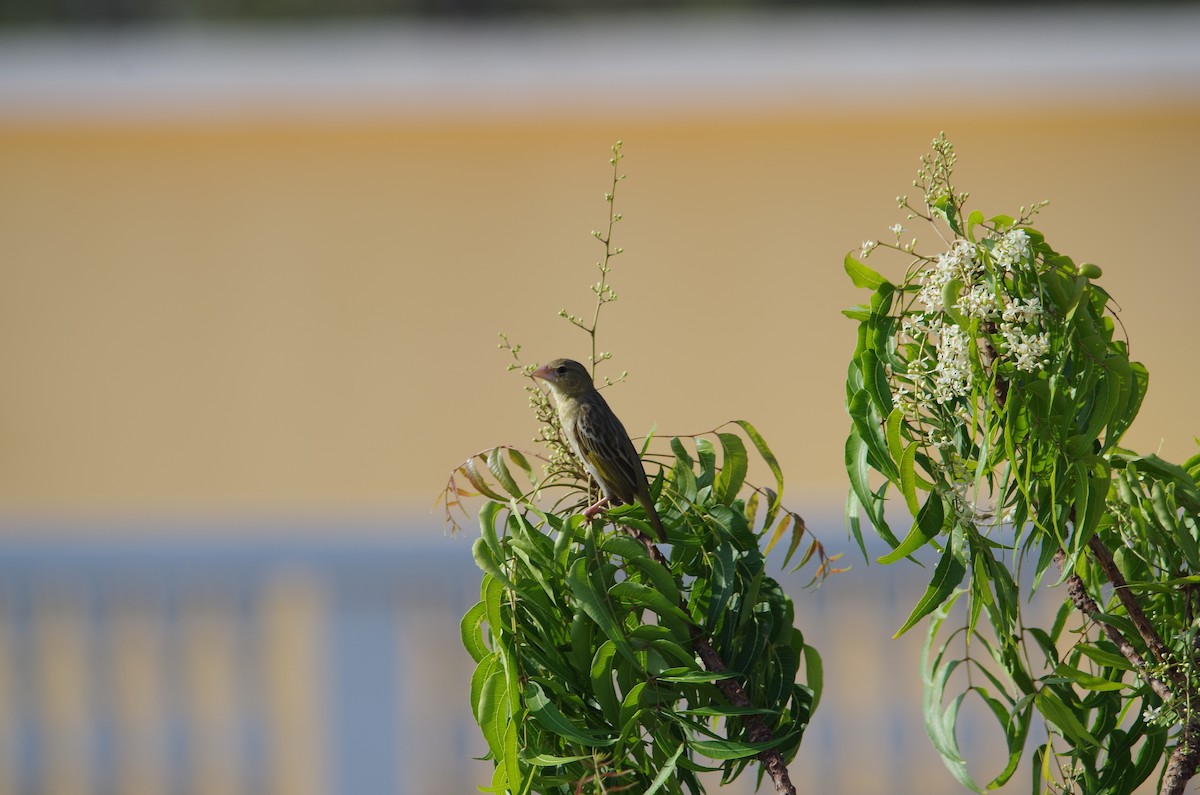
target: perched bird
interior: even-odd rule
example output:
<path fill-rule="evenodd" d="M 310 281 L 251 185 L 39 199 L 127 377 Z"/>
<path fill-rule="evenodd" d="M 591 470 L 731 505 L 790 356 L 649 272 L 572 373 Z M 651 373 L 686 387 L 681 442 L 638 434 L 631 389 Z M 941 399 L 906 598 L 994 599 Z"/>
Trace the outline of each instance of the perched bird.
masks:
<path fill-rule="evenodd" d="M 601 499 L 585 510 L 584 515 L 590 519 L 606 504 L 631 504 L 635 502 L 643 507 L 660 541 L 665 541 L 665 533 L 650 496 L 648 482 L 636 449 L 622 424 L 594 386 L 591 376 L 583 365 L 570 359 L 557 359 L 533 371 L 532 375 L 546 381 L 554 395 L 558 416 L 567 439 L 587 470 L 605 492 Z"/>

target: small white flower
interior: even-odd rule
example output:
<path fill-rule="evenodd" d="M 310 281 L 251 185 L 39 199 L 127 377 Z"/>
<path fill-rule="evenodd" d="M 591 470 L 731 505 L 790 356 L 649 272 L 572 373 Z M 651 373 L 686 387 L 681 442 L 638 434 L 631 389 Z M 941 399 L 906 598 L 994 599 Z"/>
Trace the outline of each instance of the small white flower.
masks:
<path fill-rule="evenodd" d="M 874 240 L 867 240 L 862 242 L 860 256 L 865 258 L 878 246 L 878 242 Z"/>
<path fill-rule="evenodd" d="M 888 228 L 892 232 L 898 237 L 905 231 L 901 224 L 897 223 Z"/>

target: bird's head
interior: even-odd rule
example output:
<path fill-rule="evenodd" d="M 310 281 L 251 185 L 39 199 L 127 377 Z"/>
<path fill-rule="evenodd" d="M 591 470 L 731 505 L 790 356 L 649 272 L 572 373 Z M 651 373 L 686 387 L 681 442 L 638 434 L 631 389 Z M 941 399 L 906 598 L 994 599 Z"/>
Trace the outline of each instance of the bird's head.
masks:
<path fill-rule="evenodd" d="M 592 378 L 585 367 L 577 361 L 566 359 L 556 359 L 533 371 L 532 376 L 545 380 L 556 394 L 568 397 L 579 397 L 594 389 Z"/>

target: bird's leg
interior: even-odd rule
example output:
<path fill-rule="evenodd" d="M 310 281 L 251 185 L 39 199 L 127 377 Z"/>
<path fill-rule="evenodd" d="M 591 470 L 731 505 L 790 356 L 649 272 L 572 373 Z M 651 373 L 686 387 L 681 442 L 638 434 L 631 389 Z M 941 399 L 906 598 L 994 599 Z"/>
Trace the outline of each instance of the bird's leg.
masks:
<path fill-rule="evenodd" d="M 586 519 L 590 520 L 608 504 L 609 499 L 606 495 L 583 511 L 583 515 Z"/>

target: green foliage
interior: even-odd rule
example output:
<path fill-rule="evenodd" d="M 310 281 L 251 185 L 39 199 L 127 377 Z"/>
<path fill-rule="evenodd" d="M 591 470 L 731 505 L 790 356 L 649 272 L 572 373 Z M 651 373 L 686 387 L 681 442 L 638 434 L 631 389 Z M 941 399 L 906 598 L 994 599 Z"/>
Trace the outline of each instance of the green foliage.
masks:
<path fill-rule="evenodd" d="M 872 291 L 868 302 L 844 311 L 859 327 L 845 388 L 852 425 L 845 449 L 851 488 L 846 510 L 851 531 L 863 550 L 862 514 L 892 550 L 878 561 L 889 565 L 934 546 L 939 557 L 928 587 L 897 634 L 929 618 L 925 658 L 925 720 L 932 742 L 962 786 L 978 791 L 957 748 L 954 725 L 964 696 L 977 696 L 995 717 L 1008 743 L 1008 764 L 986 786 L 997 787 L 1013 776 L 1034 718 L 1044 721 L 1051 739 L 1036 750 L 1034 790 L 1128 793 L 1164 763 L 1170 739 L 1188 745 L 1196 682 L 1197 576 L 1200 572 L 1200 457 L 1181 467 L 1119 447 L 1145 396 L 1149 374 L 1130 354 L 1094 265 L 1079 265 L 1053 249 L 1029 222 L 1042 204 L 1012 216 L 965 213 L 966 196 L 951 185 L 954 151 L 944 137 L 935 140 L 914 184 L 924 192 L 924 208 L 897 201 L 914 218 L 932 225 L 945 245 L 940 254 L 924 255 L 894 225 L 895 244 L 863 243 L 862 259 L 881 248 L 903 256 L 909 265 L 895 283 L 848 254 L 844 266 L 854 285 Z M 1062 608 L 1047 628 L 1024 609 L 1040 585 L 1067 584 Z M 894 533 L 884 509 L 889 496 L 913 518 L 906 534 Z M 1123 574 L 1129 587 L 1109 591 Z M 1116 570 L 1104 562 L 1110 549 Z"/>
<path fill-rule="evenodd" d="M 751 491 L 751 502 L 742 498 L 749 454 L 741 435 L 726 432 L 672 441 L 673 459 L 653 487 L 670 546 L 670 557 L 660 562 L 637 534 L 648 529 L 641 507 L 625 506 L 608 511 L 606 523 L 543 510 L 527 499 L 489 500 L 480 512 L 481 535 L 472 551 L 484 574 L 480 601 L 462 619 L 463 643 L 478 664 L 471 686 L 472 708 L 496 765 L 491 791 L 562 793 L 612 791 L 621 786 L 637 792 L 703 792 L 697 772 L 714 768 L 731 781 L 763 750 L 776 747 L 786 762 L 794 756 L 820 693 L 821 660 L 794 625 L 792 601 L 767 573 L 760 543 L 782 526 L 803 529 L 802 519 L 779 508 L 782 478 L 764 506 L 758 501 L 767 491 Z M 692 641 L 706 636 L 733 673 L 710 673 L 698 660 Z M 736 675 L 754 707 L 731 707 L 715 682 Z M 776 739 L 767 745 L 749 740 L 742 715 L 762 715 Z M 775 460 L 754 427 L 743 422 L 737 426 L 768 462 Z M 516 481 L 503 456 L 496 456 L 496 482 Z M 817 544 L 820 577 L 831 563 Z"/>
<path fill-rule="evenodd" d="M 527 454 L 503 446 L 477 453 L 453 471 L 443 495 L 449 525 L 466 497 L 485 497 L 472 553 L 483 574 L 480 601 L 462 618 L 462 642 L 477 664 L 471 683 L 471 705 L 494 765 L 491 793 L 703 793 L 699 772 L 720 771 L 723 782 L 735 779 L 756 757 L 777 755 L 784 764 L 794 756 L 819 698 L 823 677 L 820 657 L 793 625 L 793 602 L 766 572 L 765 554 L 788 537 L 784 566 L 805 546 L 796 567 L 815 565 L 814 582 L 835 571 L 820 542 L 810 535 L 801 516 L 783 507 L 783 471 L 761 434 L 741 419 L 706 434 L 672 438 L 650 488 L 670 546 L 666 556 L 653 543 L 642 506 L 610 506 L 601 518 L 588 521 L 576 511 L 590 502 L 588 477 L 566 442 L 553 406 L 533 381 L 527 388 L 545 453 Z M 612 148 L 612 190 L 604 195 L 609 209 L 607 231 L 593 234 L 604 246 L 590 322 L 563 310 L 558 314 L 589 337 L 592 370 L 612 356 L 598 349 L 596 333 L 602 308 L 617 299 L 609 281 L 611 259 L 623 251 L 612 244 L 621 151 L 620 142 Z M 757 487 L 748 481 L 752 451 L 774 478 L 773 488 Z M 509 368 L 530 377 L 536 366 L 522 363 L 519 347 L 502 335 L 501 347 L 514 358 Z M 603 378 L 603 388 L 623 380 Z"/>

